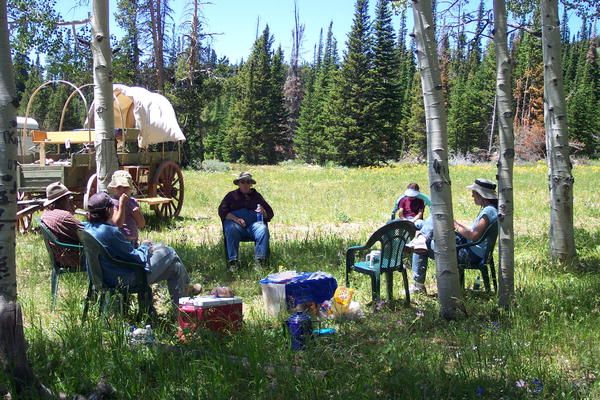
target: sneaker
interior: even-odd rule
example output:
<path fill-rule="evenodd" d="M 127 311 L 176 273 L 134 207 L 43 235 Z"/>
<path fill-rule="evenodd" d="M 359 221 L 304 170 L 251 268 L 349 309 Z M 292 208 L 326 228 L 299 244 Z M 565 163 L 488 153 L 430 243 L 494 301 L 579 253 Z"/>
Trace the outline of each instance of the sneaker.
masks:
<path fill-rule="evenodd" d="M 428 251 L 426 240 L 425 236 L 419 233 L 418 232 L 414 239 L 409 242 L 405 245 L 405 247 L 409 252 L 413 252 L 419 254 L 426 255 Z"/>
<path fill-rule="evenodd" d="M 426 288 L 424 284 L 416 282 L 415 282 L 410 286 L 409 291 L 410 294 L 414 294 L 419 293 L 426 294 Z"/>

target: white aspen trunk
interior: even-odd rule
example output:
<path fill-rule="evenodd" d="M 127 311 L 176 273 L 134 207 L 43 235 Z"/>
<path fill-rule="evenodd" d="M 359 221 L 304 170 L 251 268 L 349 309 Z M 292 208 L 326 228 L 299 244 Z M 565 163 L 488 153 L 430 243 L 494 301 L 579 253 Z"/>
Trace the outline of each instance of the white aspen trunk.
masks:
<path fill-rule="evenodd" d="M 9 41 L 6 0 L 0 0 L 0 162 L 0 241 L 0 364 L 6 375 L 12 378 L 17 392 L 15 398 L 30 398 L 35 394 L 35 398 L 46 399 L 53 397 L 51 392 L 40 383 L 34 374 L 28 362 L 26 352 L 27 346 L 24 335 L 21 309 L 17 300 L 16 258 L 15 254 L 16 244 L 15 229 L 16 225 L 17 165 L 17 147 L 18 141 L 16 125 L 16 109 L 18 105 Z M 10 393 L 4 398 L 11 398 Z"/>
<path fill-rule="evenodd" d="M 497 78 L 496 95 L 499 136 L 498 183 L 499 201 L 499 295 L 498 302 L 500 306 L 508 308 L 514 299 L 514 210 L 513 187 L 514 140 L 513 123 L 511 62 L 507 44 L 507 18 L 505 0 L 493 0 L 494 22 L 494 40 L 496 55 Z"/>
<path fill-rule="evenodd" d="M 3 302 L 15 302 L 17 293 L 15 254 L 15 241 L 17 174 L 17 149 L 18 139 L 16 125 L 16 112 L 17 102 L 15 80 L 11 59 L 6 9 L 6 0 L 0 0 L 0 131 L 2 135 L 0 139 L 0 187 L 0 297 Z"/>
<path fill-rule="evenodd" d="M 458 315 L 457 311 L 462 305 L 461 301 L 462 293 L 460 288 L 457 264 L 455 235 L 453 225 L 453 212 L 448 160 L 447 129 L 447 119 L 443 94 L 434 30 L 431 0 L 413 0 L 414 29 L 418 64 L 421 77 L 426 119 L 428 167 L 432 204 L 431 211 L 434 227 L 436 274 L 441 316 L 446 319 L 455 319 Z"/>
<path fill-rule="evenodd" d="M 98 185 L 98 191 L 105 191 L 113 174 L 118 168 L 118 162 L 116 152 L 116 144 L 114 134 L 114 124 L 112 74 L 112 56 L 109 38 L 109 9 L 108 0 L 93 0 L 92 29 L 92 36 L 91 47 L 93 56 L 94 98 L 95 144 Z"/>
<path fill-rule="evenodd" d="M 546 134 L 547 152 L 547 159 L 549 171 L 550 207 L 550 252 L 553 260 L 564 264 L 572 262 L 576 255 L 574 236 L 573 213 L 573 189 L 574 179 L 572 175 L 572 165 L 570 161 L 570 152 L 568 140 L 566 104 L 563 85 L 563 71 L 562 67 L 560 29 L 557 0 L 541 0 L 542 37 L 544 72 L 544 118 Z"/>

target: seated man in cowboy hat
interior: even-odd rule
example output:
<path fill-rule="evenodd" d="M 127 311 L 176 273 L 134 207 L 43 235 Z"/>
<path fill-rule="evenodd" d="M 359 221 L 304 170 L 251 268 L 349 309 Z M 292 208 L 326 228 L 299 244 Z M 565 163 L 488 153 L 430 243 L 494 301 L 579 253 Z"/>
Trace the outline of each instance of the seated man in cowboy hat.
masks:
<path fill-rule="evenodd" d="M 262 214 L 264 222 L 269 222 L 274 216 L 273 210 L 259 192 L 251 186 L 257 183 L 249 172 L 243 172 L 232 182 L 239 188 L 226 194 L 219 206 L 218 212 L 223 224 L 224 234 L 226 239 L 228 260 L 232 269 L 237 268 L 239 244 L 241 240 L 251 240 L 255 242 L 255 258 L 259 263 L 263 263 L 267 256 L 269 241 L 269 233 L 267 225 L 257 218 L 258 213 Z"/>
<path fill-rule="evenodd" d="M 498 198 L 495 191 L 497 185 L 490 180 L 479 178 L 466 188 L 471 190 L 474 203 L 482 208 L 470 226 L 454 221 L 454 226 L 457 244 L 469 243 L 479 240 L 490 225 L 496 223 L 498 218 Z M 434 259 L 433 222 L 430 216 L 424 222 L 419 234 L 406 246 L 413 249 L 412 268 L 414 282 L 411 288 L 411 292 L 425 292 L 425 283 L 428 258 Z M 468 260 L 473 263 L 483 258 L 487 249 L 489 238 L 479 244 L 460 250 L 457 255 L 460 260 Z"/>
<path fill-rule="evenodd" d="M 72 192 L 60 182 L 55 182 L 47 186 L 46 191 L 46 199 L 44 203 L 44 211 L 42 215 L 41 220 L 56 237 L 58 241 L 71 244 L 79 244 L 79 240 L 77 236 L 77 231 L 83 229 L 83 225 L 74 215 L 75 207 L 72 200 L 73 200 Z M 79 251 L 73 249 L 57 248 L 53 246 L 55 260 L 64 266 L 78 268 L 80 264 L 80 256 Z"/>

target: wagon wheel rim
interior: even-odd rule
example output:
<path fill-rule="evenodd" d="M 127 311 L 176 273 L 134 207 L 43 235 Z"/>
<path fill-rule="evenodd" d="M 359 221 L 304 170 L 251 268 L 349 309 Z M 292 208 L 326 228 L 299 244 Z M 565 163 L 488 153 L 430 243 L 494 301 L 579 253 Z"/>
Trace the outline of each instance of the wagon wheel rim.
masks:
<path fill-rule="evenodd" d="M 97 193 L 98 184 L 97 183 L 97 174 L 92 174 L 89 178 L 86 185 L 86 191 L 84 195 L 83 202 L 83 207 L 86 211 L 87 210 L 88 202 L 90 197 Z"/>
<path fill-rule="evenodd" d="M 26 214 L 28 215 L 23 215 L 17 218 L 16 224 L 16 228 L 19 233 L 24 234 L 28 232 L 31 226 L 33 218 L 33 214 Z M 26 193 L 21 191 L 17 191 L 17 201 L 25 200 L 29 197 Z"/>
<path fill-rule="evenodd" d="M 149 192 L 150 197 L 154 197 L 159 196 L 173 199 L 170 202 L 157 205 L 152 208 L 159 217 L 168 218 L 178 217 L 182 208 L 184 199 L 184 186 L 183 175 L 180 166 L 176 163 L 172 161 L 163 161 L 159 166 L 153 177 L 151 186 Z"/>

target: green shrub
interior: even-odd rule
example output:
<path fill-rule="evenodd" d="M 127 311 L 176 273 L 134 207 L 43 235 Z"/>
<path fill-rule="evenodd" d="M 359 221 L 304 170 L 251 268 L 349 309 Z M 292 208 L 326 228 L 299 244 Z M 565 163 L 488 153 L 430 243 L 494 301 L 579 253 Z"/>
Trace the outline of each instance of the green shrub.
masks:
<path fill-rule="evenodd" d="M 210 160 L 204 160 L 201 165 L 201 169 L 204 171 L 209 172 L 225 172 L 230 171 L 231 168 L 230 168 L 229 164 L 218 160 L 212 159 L 208 159 Z"/>

